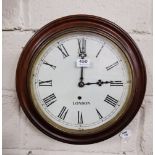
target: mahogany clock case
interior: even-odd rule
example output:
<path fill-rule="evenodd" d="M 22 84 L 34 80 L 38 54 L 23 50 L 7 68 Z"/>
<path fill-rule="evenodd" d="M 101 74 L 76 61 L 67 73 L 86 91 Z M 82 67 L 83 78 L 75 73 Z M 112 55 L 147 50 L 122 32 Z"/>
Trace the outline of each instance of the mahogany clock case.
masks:
<path fill-rule="evenodd" d="M 24 48 L 19 60 L 16 72 L 16 87 L 17 93 L 19 100 L 21 106 L 26 115 L 35 126 L 44 133 L 49 136 L 60 141 L 73 144 L 88 144 L 98 142 L 104 140 L 113 136 L 119 132 L 130 123 L 138 111 L 142 103 L 145 92 L 146 86 L 146 71 L 145 67 L 144 62 L 140 53 L 140 51 L 133 40 L 125 31 L 115 24 L 105 19 L 98 17 L 90 15 L 72 15 L 70 16 L 64 17 L 51 22 L 46 25 L 34 34 L 34 35 L 29 41 Z M 31 62 L 35 59 L 41 49 L 44 47 L 51 41 L 62 35 L 69 33 L 73 33 L 76 32 L 89 32 L 97 34 L 105 37 L 109 39 L 122 49 L 127 58 L 130 63 L 132 70 L 133 81 L 132 85 L 133 87 L 132 91 L 132 95 L 130 99 L 128 108 L 124 114 L 116 121 L 109 127 L 104 130 L 97 133 L 85 135 L 78 135 L 66 133 L 59 130 L 55 128 L 46 122 L 41 116 L 35 108 L 33 103 L 31 97 L 28 86 L 28 74 Z"/>

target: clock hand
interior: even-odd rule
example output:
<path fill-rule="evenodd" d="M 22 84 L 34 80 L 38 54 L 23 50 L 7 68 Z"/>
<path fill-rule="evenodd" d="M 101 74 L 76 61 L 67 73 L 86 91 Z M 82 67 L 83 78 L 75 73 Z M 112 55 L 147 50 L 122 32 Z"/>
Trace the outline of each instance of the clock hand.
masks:
<path fill-rule="evenodd" d="M 84 81 L 83 74 L 83 67 L 81 67 L 81 71 L 80 82 L 78 84 L 79 87 L 84 87 L 84 84 L 83 79 Z"/>
<path fill-rule="evenodd" d="M 99 80 L 96 82 L 92 82 L 94 83 L 88 82 L 89 83 L 84 83 L 84 85 L 90 85 L 97 84 L 98 86 L 102 86 L 104 84 L 109 84 L 109 83 L 113 85 L 114 87 L 114 85 L 118 86 L 116 85 L 121 86 L 124 84 L 120 81 L 105 81 Z"/>
<path fill-rule="evenodd" d="M 78 39 L 79 51 L 79 56 L 82 60 L 83 59 L 87 56 L 86 51 L 86 41 L 83 37 L 82 40 Z M 80 81 L 78 84 L 79 87 L 83 87 L 84 85 L 83 79 L 84 81 L 83 72 L 83 67 L 79 67 L 81 68 Z"/>
<path fill-rule="evenodd" d="M 84 85 L 88 85 L 97 84 L 98 86 L 102 86 L 103 84 L 107 84 L 112 82 L 110 81 L 105 81 L 99 80 L 96 82 L 92 82 L 94 83 L 89 82 L 84 84 Z"/>
<path fill-rule="evenodd" d="M 82 83 L 84 78 L 83 77 L 83 67 L 81 67 L 81 73 L 80 80 Z"/>

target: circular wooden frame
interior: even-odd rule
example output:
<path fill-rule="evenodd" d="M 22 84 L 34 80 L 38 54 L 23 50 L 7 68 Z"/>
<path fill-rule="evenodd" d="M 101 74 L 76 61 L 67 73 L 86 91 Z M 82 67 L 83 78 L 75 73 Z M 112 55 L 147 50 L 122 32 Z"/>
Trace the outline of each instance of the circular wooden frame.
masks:
<path fill-rule="evenodd" d="M 30 40 L 26 45 L 20 57 L 17 68 L 16 73 L 16 87 L 19 100 L 21 106 L 23 110 L 32 123 L 39 129 L 44 133 L 49 136 L 60 141 L 75 144 L 88 144 L 98 142 L 106 139 L 111 137 L 119 132 L 126 126 L 127 126 L 134 117 L 138 111 L 142 103 L 145 92 L 146 86 L 146 71 L 144 63 L 140 52 L 135 43 L 129 35 L 123 30 L 119 27 L 113 23 L 105 19 L 99 17 L 87 15 L 72 15 L 74 16 L 69 16 L 58 19 L 46 25 L 37 32 Z M 54 39 L 63 34 L 72 32 L 76 32 L 79 31 L 87 31 L 99 34 L 115 40 L 115 44 L 119 44 L 119 47 L 123 48 L 125 52 L 124 54 L 127 56 L 131 65 L 133 72 L 134 88 L 132 94 L 132 98 L 130 101 L 130 105 L 125 114 L 111 126 L 102 131 L 93 134 L 85 135 L 78 135 L 66 133 L 59 130 L 55 128 L 46 122 L 37 111 L 34 106 L 31 99 L 29 92 L 27 81 L 28 81 L 28 73 L 31 62 L 33 60 L 40 50 L 43 47 L 50 41 Z"/>

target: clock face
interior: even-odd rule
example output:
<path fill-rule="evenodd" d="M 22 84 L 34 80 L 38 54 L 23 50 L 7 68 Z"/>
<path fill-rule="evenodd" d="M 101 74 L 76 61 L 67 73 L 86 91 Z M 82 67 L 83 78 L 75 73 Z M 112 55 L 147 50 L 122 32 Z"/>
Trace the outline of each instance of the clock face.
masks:
<path fill-rule="evenodd" d="M 114 42 L 107 38 L 93 33 L 83 32 L 84 33 L 77 32 L 75 33 L 69 33 L 51 41 L 43 48 L 40 51 L 38 55 L 31 64 L 29 85 L 31 94 L 31 97 L 36 109 L 47 122 L 56 128 L 64 132 L 76 134 L 88 134 L 98 132 L 112 125 L 125 111 L 129 104 L 127 104 L 131 96 L 132 85 L 133 81 L 132 77 L 130 64 L 126 55 L 122 51 Z"/>

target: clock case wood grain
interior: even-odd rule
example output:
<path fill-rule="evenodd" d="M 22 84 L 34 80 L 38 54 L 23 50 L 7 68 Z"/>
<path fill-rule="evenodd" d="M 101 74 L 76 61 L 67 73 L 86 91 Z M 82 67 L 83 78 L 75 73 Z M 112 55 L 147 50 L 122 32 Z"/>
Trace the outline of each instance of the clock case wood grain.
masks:
<path fill-rule="evenodd" d="M 89 144 L 101 141 L 109 138 L 113 136 L 119 132 L 130 123 L 138 111 L 142 103 L 144 97 L 146 86 L 146 71 L 143 59 L 138 48 L 133 40 L 125 31 L 115 24 L 105 19 L 98 17 L 90 15 L 72 15 L 55 20 L 46 25 L 38 31 L 33 36 L 26 45 L 21 55 L 17 66 L 16 75 L 16 87 L 17 93 L 19 100 L 21 106 L 26 115 L 33 124 L 40 130 L 47 135 L 53 138 L 63 142 L 74 144 Z M 68 33 L 79 32 L 92 32 L 108 38 L 109 39 L 119 46 L 127 57 L 131 66 L 133 73 L 133 88 L 131 97 L 129 101 L 129 106 L 125 113 L 112 125 L 104 130 L 97 133 L 88 134 L 84 135 L 83 134 L 79 135 L 72 134 L 64 132 L 55 128 L 45 121 L 37 111 L 35 108 L 30 96 L 28 86 L 28 74 L 31 63 L 39 53 L 41 49 L 51 41 L 55 39 L 60 36 Z"/>

